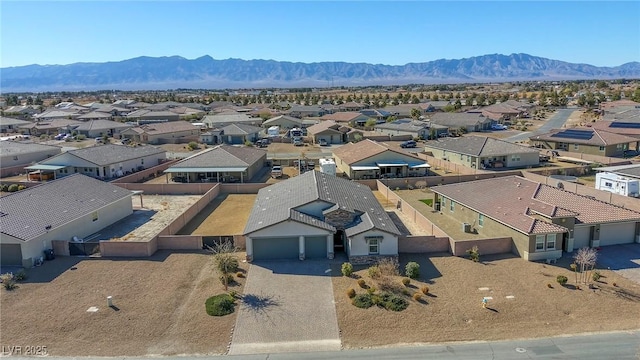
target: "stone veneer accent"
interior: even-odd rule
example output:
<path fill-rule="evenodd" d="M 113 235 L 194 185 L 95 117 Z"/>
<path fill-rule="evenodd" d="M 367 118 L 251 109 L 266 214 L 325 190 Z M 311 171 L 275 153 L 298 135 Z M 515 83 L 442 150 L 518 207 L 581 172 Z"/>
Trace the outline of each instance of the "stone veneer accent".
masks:
<path fill-rule="evenodd" d="M 398 256 L 396 255 L 368 255 L 364 256 L 350 256 L 349 258 L 349 262 L 354 265 L 365 265 L 374 264 L 385 258 L 390 258 L 398 262 Z"/>

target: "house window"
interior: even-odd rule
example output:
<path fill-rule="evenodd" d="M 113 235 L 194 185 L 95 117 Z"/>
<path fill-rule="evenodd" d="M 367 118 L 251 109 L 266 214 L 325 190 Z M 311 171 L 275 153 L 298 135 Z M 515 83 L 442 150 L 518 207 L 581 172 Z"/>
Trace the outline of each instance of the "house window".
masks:
<path fill-rule="evenodd" d="M 545 245 L 545 235 L 536 235 L 536 251 L 544 251 Z"/>
<path fill-rule="evenodd" d="M 141 159 L 141 164 L 144 164 L 144 159 Z"/>
<path fill-rule="evenodd" d="M 92 221 L 94 222 L 98 220 L 98 212 L 96 211 L 92 213 Z"/>
<path fill-rule="evenodd" d="M 579 145 L 578 144 L 574 144 L 574 150 L 578 150 L 579 149 Z"/>
<path fill-rule="evenodd" d="M 605 149 L 605 147 L 604 146 L 600 146 L 599 149 L 600 151 L 604 151 Z"/>
<path fill-rule="evenodd" d="M 511 160 L 512 161 L 520 161 L 520 155 L 512 155 Z"/>
<path fill-rule="evenodd" d="M 548 233 L 547 238 L 546 250 L 555 250 L 556 246 L 556 234 L 549 234 Z"/>
<path fill-rule="evenodd" d="M 369 249 L 369 254 L 371 255 L 375 255 L 379 254 L 379 244 L 382 237 L 365 237 L 365 239 L 368 243 Z"/>
<path fill-rule="evenodd" d="M 13 159 L 15 161 L 19 160 L 18 159 L 18 156 L 14 156 Z"/>
<path fill-rule="evenodd" d="M 478 224 L 481 228 L 484 224 L 484 216 L 483 214 L 479 214 L 478 217 Z"/>
<path fill-rule="evenodd" d="M 452 200 L 450 200 L 450 211 L 453 212 L 455 207 L 455 202 Z"/>

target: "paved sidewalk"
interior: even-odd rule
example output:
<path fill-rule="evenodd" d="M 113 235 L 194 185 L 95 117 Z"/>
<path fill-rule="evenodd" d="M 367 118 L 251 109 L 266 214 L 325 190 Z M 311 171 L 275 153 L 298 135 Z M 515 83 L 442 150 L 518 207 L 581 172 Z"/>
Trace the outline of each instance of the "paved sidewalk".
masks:
<path fill-rule="evenodd" d="M 274 261 L 253 263 L 249 270 L 229 352 L 230 355 L 289 352 L 332 351 L 341 349 L 341 345 L 334 302 L 329 260 L 306 260 L 304 261 Z"/>

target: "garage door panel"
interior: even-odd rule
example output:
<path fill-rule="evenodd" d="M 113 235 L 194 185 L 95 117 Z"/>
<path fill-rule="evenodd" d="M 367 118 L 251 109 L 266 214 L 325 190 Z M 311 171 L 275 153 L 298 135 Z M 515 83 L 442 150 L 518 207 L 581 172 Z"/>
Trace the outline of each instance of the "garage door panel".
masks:
<path fill-rule="evenodd" d="M 252 240 L 253 246 L 253 256 L 254 260 L 265 260 L 288 259 L 299 259 L 299 242 L 298 238 L 257 238 Z"/>
<path fill-rule="evenodd" d="M 321 237 L 305 237 L 305 259 L 319 259 L 327 257 L 327 243 L 326 236 Z"/>
<path fill-rule="evenodd" d="M 590 246 L 590 240 L 591 226 L 584 226 L 580 227 L 576 226 L 574 230 L 574 244 L 573 248 L 578 249 Z"/>
<path fill-rule="evenodd" d="M 0 264 L 7 266 L 22 266 L 22 261 L 21 244 L 0 244 Z"/>
<path fill-rule="evenodd" d="M 634 242 L 635 232 L 635 223 L 632 222 L 628 223 L 604 224 L 600 225 L 600 246 L 606 246 L 620 244 L 626 244 Z"/>

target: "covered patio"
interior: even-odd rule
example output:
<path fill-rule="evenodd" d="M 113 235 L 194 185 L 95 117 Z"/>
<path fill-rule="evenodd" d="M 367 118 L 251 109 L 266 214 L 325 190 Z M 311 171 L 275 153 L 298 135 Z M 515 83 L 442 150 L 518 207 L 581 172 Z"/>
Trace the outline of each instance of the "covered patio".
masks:
<path fill-rule="evenodd" d="M 36 164 L 24 168 L 28 170 L 27 177 L 29 181 L 40 181 L 55 180 L 57 177 L 56 172 L 67 167 L 68 166 L 62 165 L 55 165 Z"/>
<path fill-rule="evenodd" d="M 373 179 L 396 178 L 428 176 L 428 170 L 431 166 L 427 163 L 414 163 L 412 164 L 404 162 L 378 162 L 373 165 L 355 165 L 351 166 L 354 179 Z"/>
<path fill-rule="evenodd" d="M 169 168 L 163 172 L 166 174 L 166 183 L 169 183 L 170 177 L 171 174 L 171 180 L 175 182 L 190 183 L 213 182 L 220 182 L 233 183 L 237 182 L 244 183 L 246 178 L 248 166 L 243 167 L 223 167 L 217 168 L 215 167 Z"/>

